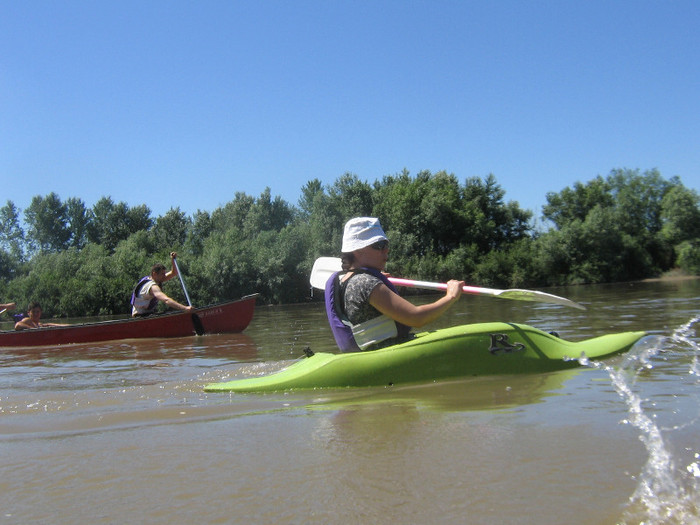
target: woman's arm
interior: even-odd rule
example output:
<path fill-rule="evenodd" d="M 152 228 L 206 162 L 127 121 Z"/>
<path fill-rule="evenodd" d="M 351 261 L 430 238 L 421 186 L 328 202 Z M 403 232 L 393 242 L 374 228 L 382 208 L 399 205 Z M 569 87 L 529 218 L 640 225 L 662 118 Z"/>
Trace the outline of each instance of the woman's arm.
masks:
<path fill-rule="evenodd" d="M 403 324 L 413 327 L 420 327 L 440 317 L 462 294 L 462 287 L 466 284 L 462 281 L 450 280 L 448 284 L 447 290 L 445 295 L 432 303 L 417 306 L 395 293 L 384 284 L 378 285 L 370 295 L 369 301 L 372 306 L 382 313 Z"/>

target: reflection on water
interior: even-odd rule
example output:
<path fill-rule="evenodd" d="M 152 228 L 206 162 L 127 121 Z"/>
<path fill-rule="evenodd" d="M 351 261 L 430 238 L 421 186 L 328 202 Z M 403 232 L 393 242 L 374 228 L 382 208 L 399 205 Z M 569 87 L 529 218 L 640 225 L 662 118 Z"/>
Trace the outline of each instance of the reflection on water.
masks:
<path fill-rule="evenodd" d="M 42 347 L 11 348 L 2 350 L 6 357 L 5 363 L 13 361 L 17 364 L 47 360 L 54 362 L 70 362 L 81 359 L 90 361 L 188 359 L 203 357 L 231 359 L 243 361 L 257 359 L 257 348 L 252 338 L 246 333 L 238 334 L 211 334 L 204 336 L 197 336 L 167 339 L 136 339 Z"/>
<path fill-rule="evenodd" d="M 486 376 L 440 382 L 439 389 L 434 383 L 396 387 L 381 387 L 357 389 L 346 389 L 341 395 L 335 391 L 314 400 L 312 408 L 323 410 L 360 410 L 373 405 L 418 406 L 446 412 L 472 410 L 503 410 L 541 402 L 549 396 L 555 396 L 563 387 L 566 381 L 581 373 L 582 369 L 569 369 L 550 373 L 503 376 Z"/>

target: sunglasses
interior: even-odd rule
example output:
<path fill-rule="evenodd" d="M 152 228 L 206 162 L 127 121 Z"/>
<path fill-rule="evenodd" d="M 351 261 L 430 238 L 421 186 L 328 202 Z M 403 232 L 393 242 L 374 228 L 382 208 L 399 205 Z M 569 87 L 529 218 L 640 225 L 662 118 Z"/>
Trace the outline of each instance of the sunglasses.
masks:
<path fill-rule="evenodd" d="M 389 244 L 389 240 L 382 240 L 377 242 L 370 245 L 373 249 L 381 251 L 387 248 Z"/>

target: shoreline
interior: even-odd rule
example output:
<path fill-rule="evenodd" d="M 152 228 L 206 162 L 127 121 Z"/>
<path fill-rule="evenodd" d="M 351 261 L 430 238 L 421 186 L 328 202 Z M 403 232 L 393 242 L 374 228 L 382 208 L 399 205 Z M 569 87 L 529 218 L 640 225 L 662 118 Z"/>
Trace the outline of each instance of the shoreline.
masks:
<path fill-rule="evenodd" d="M 674 271 L 672 270 L 659 277 L 643 279 L 637 282 L 655 282 L 674 281 L 678 281 L 700 279 L 700 276 L 696 275 L 691 275 L 683 273 L 679 271 Z"/>

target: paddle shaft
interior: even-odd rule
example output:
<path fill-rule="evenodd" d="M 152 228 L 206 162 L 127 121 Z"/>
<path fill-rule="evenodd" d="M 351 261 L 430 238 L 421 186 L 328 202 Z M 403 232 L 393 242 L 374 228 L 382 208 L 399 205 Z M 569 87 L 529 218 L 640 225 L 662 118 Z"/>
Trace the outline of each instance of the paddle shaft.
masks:
<path fill-rule="evenodd" d="M 186 288 L 185 283 L 179 268 L 176 258 L 175 257 L 172 259 L 179 278 L 186 298 L 188 303 L 188 306 L 192 306 L 189 295 Z"/>
<path fill-rule="evenodd" d="M 398 286 L 413 287 L 424 289 L 443 290 L 447 290 L 447 284 L 414 280 L 399 278 L 389 277 L 390 282 Z M 491 295 L 496 296 L 500 294 L 500 290 L 485 288 L 480 288 L 466 285 L 462 287 L 464 293 L 480 295 Z"/>
<path fill-rule="evenodd" d="M 469 294 L 490 296 L 505 299 L 540 302 L 561 305 L 585 310 L 584 306 L 568 299 L 543 292 L 530 290 L 516 289 L 501 290 L 471 286 L 465 286 L 462 291 Z M 327 281 L 334 272 L 341 271 L 342 267 L 340 258 L 326 257 L 320 257 L 315 262 L 312 269 L 310 280 L 312 287 L 320 289 L 324 289 Z M 389 277 L 390 281 L 395 285 L 437 290 L 443 290 L 447 289 L 447 284 L 412 280 Z"/>
<path fill-rule="evenodd" d="M 197 335 L 203 335 L 205 331 L 203 324 L 200 318 L 196 313 L 192 313 L 191 318 L 193 325 L 195 331 Z M 180 271 L 176 258 L 173 258 L 173 263 L 175 267 L 188 303 L 188 306 L 192 307 L 192 304 L 184 282 L 184 280 Z"/>

